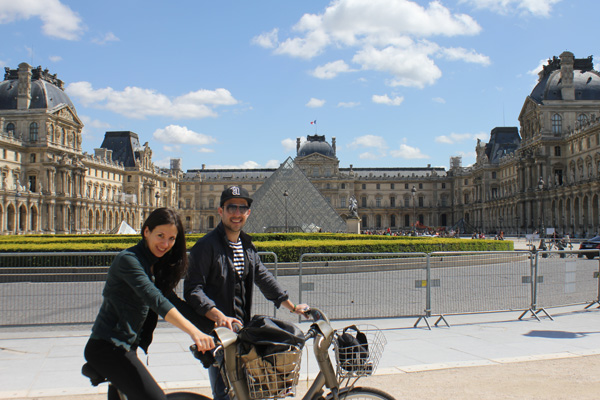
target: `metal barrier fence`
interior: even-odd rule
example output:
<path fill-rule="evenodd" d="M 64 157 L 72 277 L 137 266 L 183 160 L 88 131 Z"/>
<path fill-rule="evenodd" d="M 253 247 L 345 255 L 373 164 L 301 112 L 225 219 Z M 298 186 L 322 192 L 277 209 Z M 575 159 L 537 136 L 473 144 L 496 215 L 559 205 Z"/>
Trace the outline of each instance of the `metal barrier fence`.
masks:
<path fill-rule="evenodd" d="M 259 252 L 268 267 L 288 291 L 292 300 L 316 305 L 327 310 L 331 319 L 349 319 L 395 317 L 417 317 L 416 324 L 434 315 L 447 324 L 445 315 L 500 311 L 523 311 L 521 318 L 528 312 L 537 319 L 540 311 L 551 318 L 545 308 L 577 304 L 600 304 L 600 260 L 584 257 L 586 251 L 541 252 L 513 251 L 507 252 L 366 253 L 312 253 L 302 255 L 299 264 L 281 266 L 274 253 Z M 94 321 L 102 299 L 101 293 L 108 268 L 117 252 L 97 253 L 0 253 L 0 326 L 90 323 Z M 255 314 L 274 315 L 293 322 L 298 316 L 285 312 L 278 312 L 256 289 L 253 310 Z M 182 284 L 176 290 L 182 298 Z"/>

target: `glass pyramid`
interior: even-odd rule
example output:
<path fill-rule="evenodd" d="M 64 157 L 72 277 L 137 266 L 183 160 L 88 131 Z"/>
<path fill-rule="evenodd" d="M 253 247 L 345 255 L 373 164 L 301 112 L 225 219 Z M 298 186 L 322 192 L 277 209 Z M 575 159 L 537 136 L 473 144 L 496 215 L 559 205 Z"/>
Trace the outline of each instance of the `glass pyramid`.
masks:
<path fill-rule="evenodd" d="M 243 230 L 249 233 L 278 232 L 347 232 L 346 223 L 338 214 L 292 159 L 290 156 L 264 183 L 254 194 L 251 213 Z"/>

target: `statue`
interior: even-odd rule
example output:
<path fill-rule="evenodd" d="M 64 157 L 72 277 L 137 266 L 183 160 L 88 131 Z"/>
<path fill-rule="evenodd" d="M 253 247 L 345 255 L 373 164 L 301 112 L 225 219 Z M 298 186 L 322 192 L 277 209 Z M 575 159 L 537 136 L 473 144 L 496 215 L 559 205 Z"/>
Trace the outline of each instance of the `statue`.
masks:
<path fill-rule="evenodd" d="M 349 207 L 350 217 L 353 218 L 359 218 L 357 211 L 357 201 L 355 197 L 353 196 L 351 196 L 349 200 Z"/>

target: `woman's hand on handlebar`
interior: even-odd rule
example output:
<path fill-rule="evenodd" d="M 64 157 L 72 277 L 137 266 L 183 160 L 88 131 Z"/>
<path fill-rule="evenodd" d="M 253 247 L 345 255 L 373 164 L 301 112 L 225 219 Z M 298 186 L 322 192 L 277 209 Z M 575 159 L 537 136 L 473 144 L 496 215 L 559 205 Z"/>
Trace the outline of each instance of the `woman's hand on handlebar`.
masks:
<path fill-rule="evenodd" d="M 213 337 L 202 332 L 198 330 L 190 334 L 190 336 L 197 347 L 198 351 L 204 352 L 215 348 L 215 345 Z"/>
<path fill-rule="evenodd" d="M 305 318 L 309 318 L 308 312 L 311 310 L 310 306 L 306 304 L 298 304 L 292 312 L 296 314 L 304 316 Z"/>

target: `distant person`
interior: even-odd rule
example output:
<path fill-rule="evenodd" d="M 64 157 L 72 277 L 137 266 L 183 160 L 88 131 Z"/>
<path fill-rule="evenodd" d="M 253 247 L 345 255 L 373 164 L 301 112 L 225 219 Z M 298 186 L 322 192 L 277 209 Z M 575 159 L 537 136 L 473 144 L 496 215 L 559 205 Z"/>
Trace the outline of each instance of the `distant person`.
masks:
<path fill-rule="evenodd" d="M 120 252 L 115 258 L 109 270 L 103 292 L 103 301 L 84 352 L 85 360 L 98 372 L 105 377 L 131 400 L 166 400 L 166 395 L 137 356 L 136 351 L 140 346 L 146 353 L 152 340 L 152 335 L 159 315 L 167 321 L 189 335 L 193 342 L 203 351 L 211 349 L 214 345 L 212 337 L 203 333 L 174 307 L 171 301 L 182 302 L 172 291 L 185 274 L 187 266 L 186 243 L 182 223 L 175 211 L 165 208 L 159 208 L 152 212 L 142 226 L 142 238 L 138 244 Z"/>
<path fill-rule="evenodd" d="M 250 320 L 254 283 L 258 286 L 264 296 L 278 307 L 282 306 L 291 312 L 301 315 L 310 308 L 305 304 L 293 305 L 287 293 L 275 278 L 262 263 L 255 247 L 251 241 L 251 237 L 242 231 L 251 210 L 252 199 L 246 189 L 233 185 L 222 192 L 218 209 L 221 221 L 216 228 L 197 241 L 190 251 L 190 268 L 184 283 L 184 292 L 187 302 L 195 309 L 198 314 L 207 318 L 217 326 L 232 329 L 234 323 L 247 324 Z M 230 399 L 225 392 L 225 386 L 219 371 L 215 366 L 208 368 L 214 400 Z"/>

